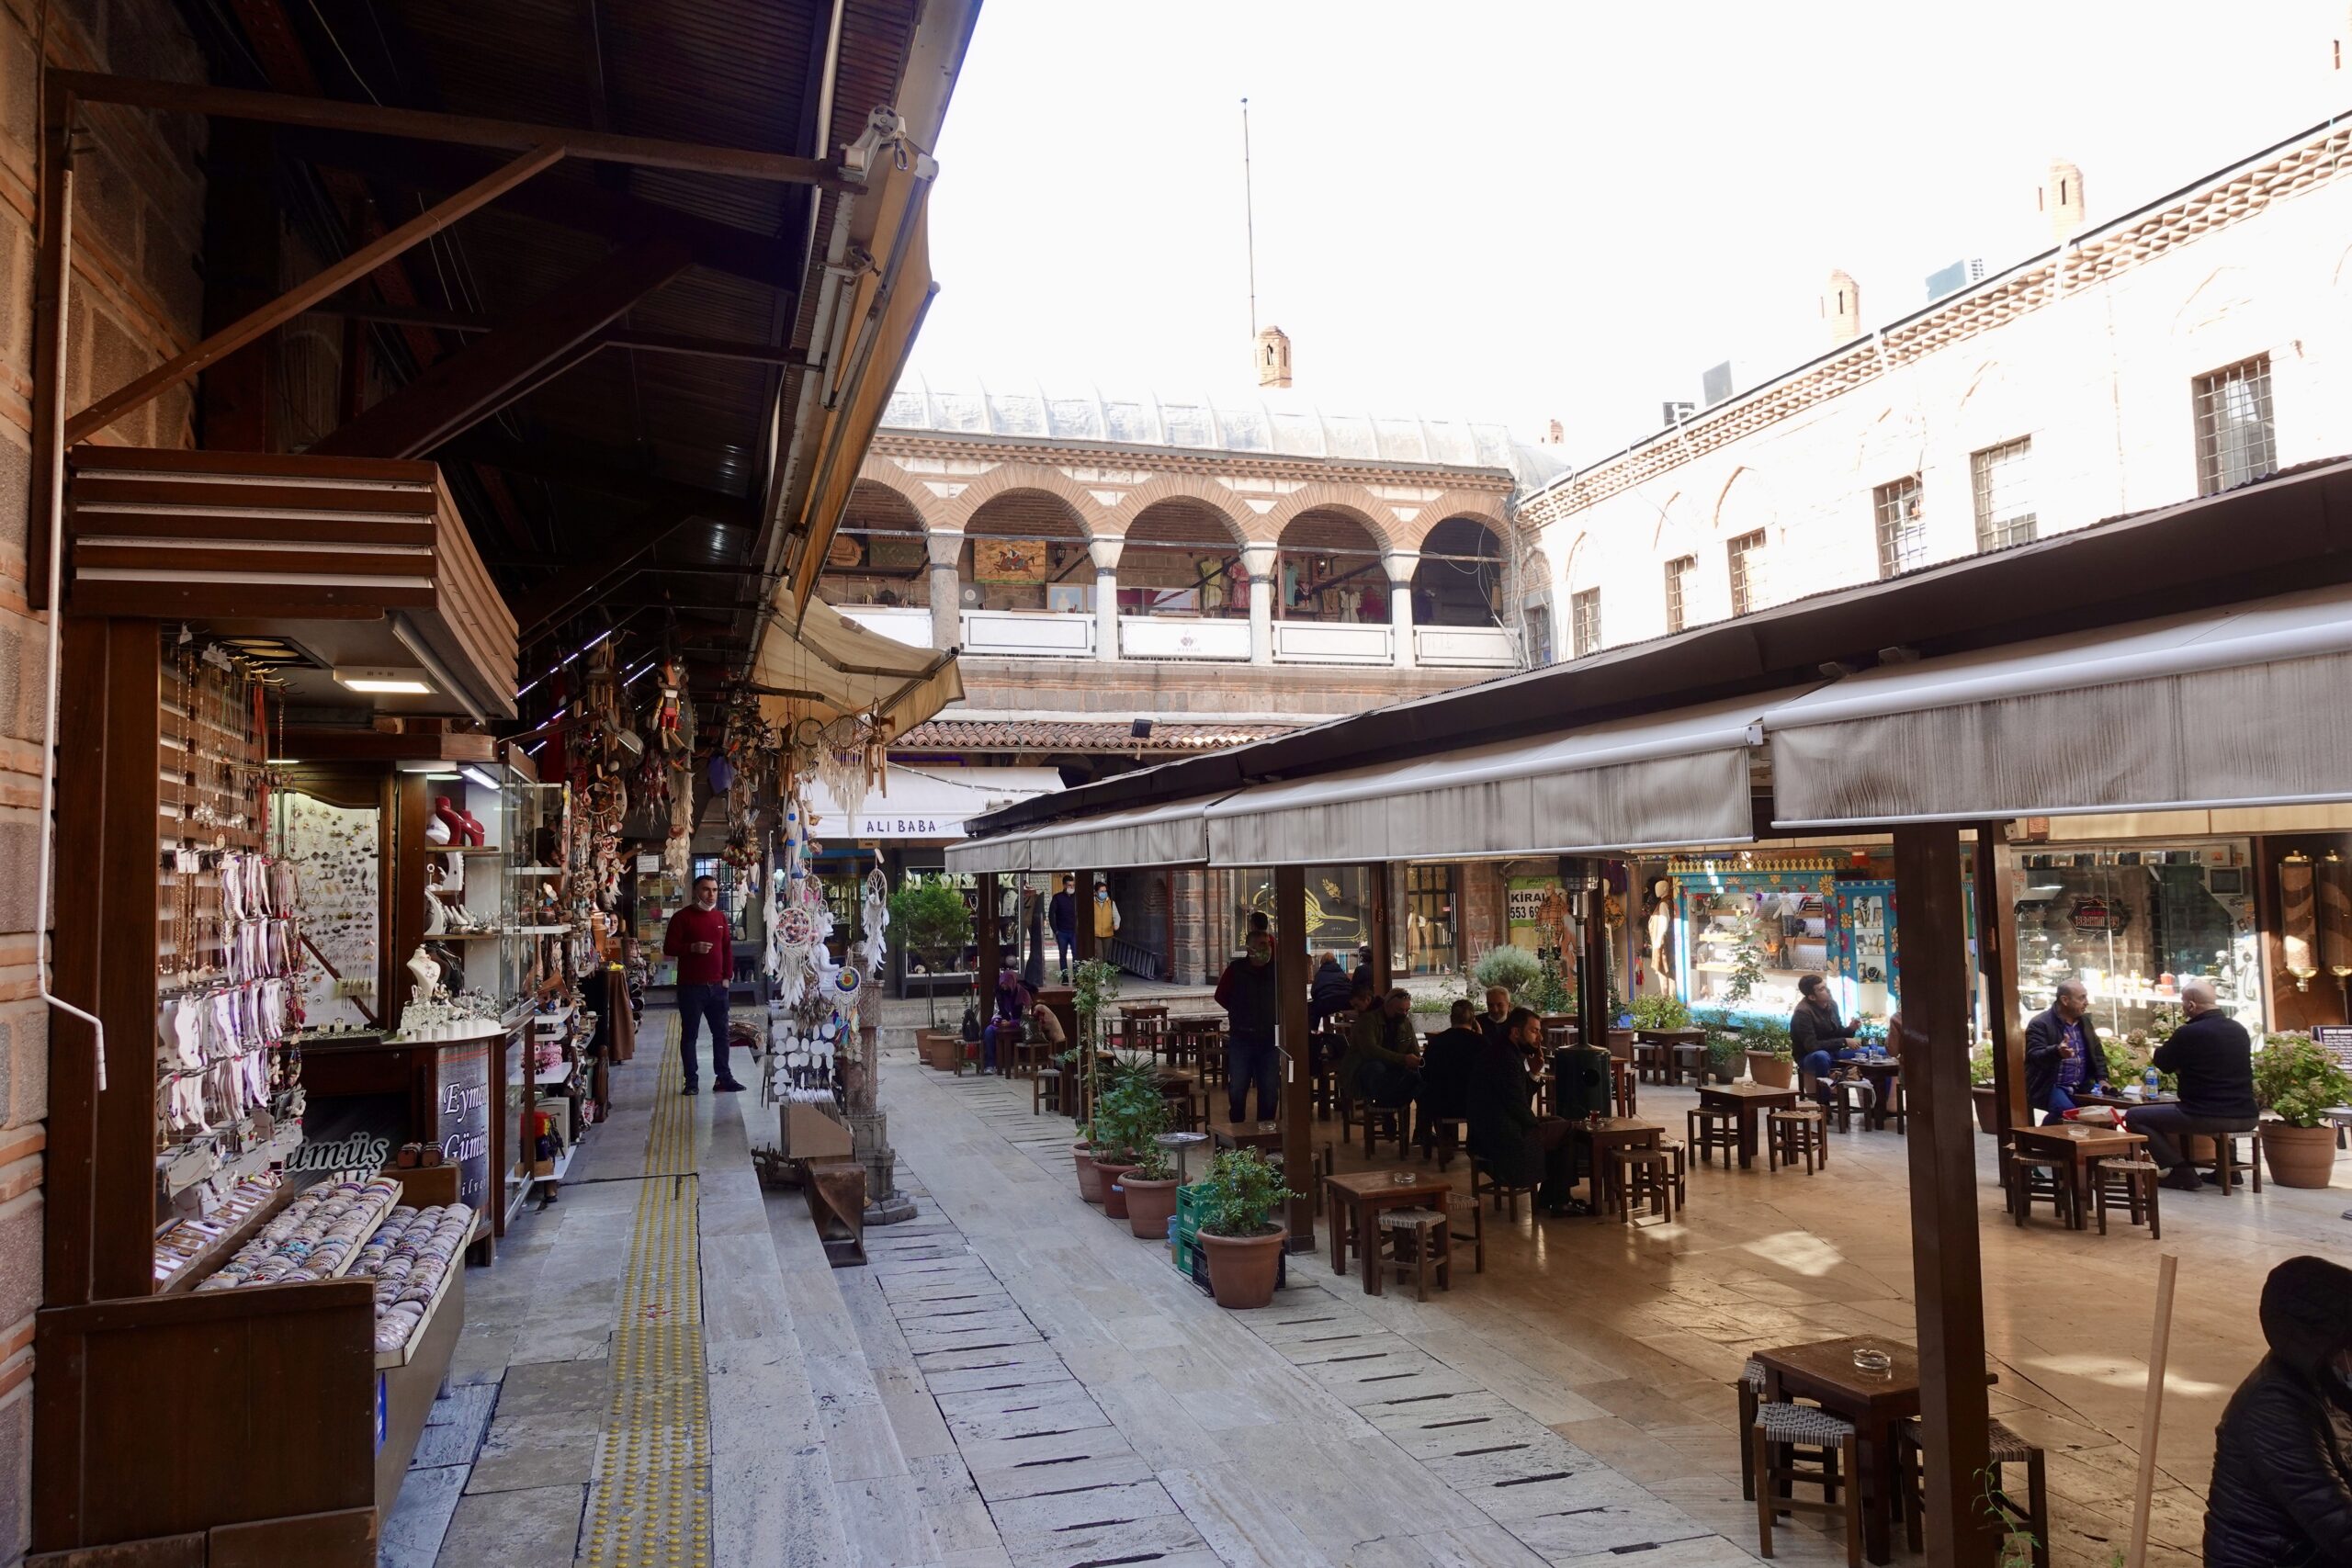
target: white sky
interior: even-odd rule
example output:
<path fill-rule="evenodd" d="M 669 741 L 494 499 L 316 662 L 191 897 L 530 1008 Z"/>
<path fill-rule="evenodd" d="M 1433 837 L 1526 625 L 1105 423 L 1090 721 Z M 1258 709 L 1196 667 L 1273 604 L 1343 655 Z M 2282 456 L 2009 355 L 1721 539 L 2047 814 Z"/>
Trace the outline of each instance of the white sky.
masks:
<path fill-rule="evenodd" d="M 1300 395 L 1332 410 L 1502 420 L 1531 440 L 1555 416 L 1581 460 L 1657 428 L 1661 400 L 1696 397 L 1701 369 L 1730 357 L 1747 385 L 1826 346 L 1818 299 L 1833 266 L 1860 281 L 1867 326 L 1917 309 L 1928 272 L 1968 255 L 1996 270 L 2050 243 L 2035 193 L 2053 155 L 2082 165 L 2093 223 L 2119 215 L 2352 106 L 2352 69 L 2334 70 L 2330 47 L 2352 12 L 2344 0 L 1877 2 L 1607 6 L 1567 0 L 987 0 L 943 136 L 931 231 L 940 292 L 913 362 L 939 386 L 1022 382 L 1222 393 L 1250 388 L 1238 99 L 1249 96 L 1256 192 L 1259 318 L 1293 336 Z"/>

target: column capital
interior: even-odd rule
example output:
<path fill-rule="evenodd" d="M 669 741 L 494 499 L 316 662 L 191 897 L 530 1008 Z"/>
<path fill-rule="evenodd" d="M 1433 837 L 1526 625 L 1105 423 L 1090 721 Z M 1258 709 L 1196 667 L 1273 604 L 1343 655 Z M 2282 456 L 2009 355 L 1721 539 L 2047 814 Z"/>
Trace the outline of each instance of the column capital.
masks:
<path fill-rule="evenodd" d="M 952 569 L 958 565 L 966 536 L 959 529 L 935 529 L 926 531 L 924 537 L 929 565 L 935 568 L 944 567 Z"/>
<path fill-rule="evenodd" d="M 1115 572 L 1124 555 L 1125 536 L 1105 535 L 1091 536 L 1087 543 L 1087 548 L 1098 573 Z"/>
<path fill-rule="evenodd" d="M 1244 544 L 1238 547 L 1238 555 L 1244 568 L 1252 580 L 1269 579 L 1272 576 L 1279 547 L 1275 543 L 1260 541 Z"/>
<path fill-rule="evenodd" d="M 1409 584 L 1420 559 L 1420 553 L 1418 549 L 1392 548 L 1383 550 L 1382 557 L 1384 567 L 1392 584 L 1402 585 Z"/>

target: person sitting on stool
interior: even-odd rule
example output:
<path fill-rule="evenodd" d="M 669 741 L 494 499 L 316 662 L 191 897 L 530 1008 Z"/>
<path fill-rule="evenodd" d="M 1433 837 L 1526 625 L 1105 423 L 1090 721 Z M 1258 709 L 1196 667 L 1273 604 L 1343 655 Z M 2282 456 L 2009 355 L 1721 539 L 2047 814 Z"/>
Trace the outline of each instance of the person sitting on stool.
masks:
<path fill-rule="evenodd" d="M 1837 1064 L 1860 1055 L 1853 1037 L 1853 1026 L 1841 1020 L 1822 975 L 1807 974 L 1799 980 L 1800 1001 L 1792 1010 L 1789 1026 L 1792 1057 L 1819 1085 L 1817 1098 L 1826 1106 Z"/>
<path fill-rule="evenodd" d="M 2041 1111 L 2043 1125 L 2063 1122 L 2064 1113 L 2076 1108 L 2075 1096 L 2088 1086 L 2108 1082 L 2109 1067 L 2094 1021 L 2088 1015 L 2087 988 L 2080 979 L 2068 979 L 2056 987 L 2052 1007 L 2029 1021 L 2024 1055 L 2029 1108 Z"/>
<path fill-rule="evenodd" d="M 2154 1066 L 2177 1077 L 2178 1102 L 2135 1107 L 2125 1113 L 2128 1128 L 2147 1135 L 2150 1156 L 2165 1173 L 2164 1185 L 2189 1191 L 2199 1188 L 2199 1173 L 2186 1164 L 2177 1139 L 2179 1135 L 2251 1132 L 2257 1124 L 2259 1113 L 2251 1072 L 2251 1040 L 2245 1028 L 2220 1010 L 2216 988 L 2211 979 L 2200 977 L 2185 980 L 2180 987 L 2182 1008 L 2188 1020 L 2154 1052 Z M 2218 1174 L 2203 1178 L 2219 1184 Z"/>

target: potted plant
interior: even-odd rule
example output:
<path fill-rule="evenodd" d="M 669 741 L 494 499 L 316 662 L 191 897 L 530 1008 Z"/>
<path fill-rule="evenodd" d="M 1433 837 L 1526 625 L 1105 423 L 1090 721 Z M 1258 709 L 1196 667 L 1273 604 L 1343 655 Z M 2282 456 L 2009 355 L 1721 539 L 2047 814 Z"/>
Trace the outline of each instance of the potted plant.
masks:
<path fill-rule="evenodd" d="M 2329 1186 L 2335 1157 L 2335 1132 L 2325 1112 L 2352 1100 L 2352 1081 L 2324 1049 L 2301 1033 L 2267 1034 L 2252 1065 L 2258 1103 L 2278 1119 L 2262 1125 L 2261 1139 L 2273 1181 L 2285 1187 L 2323 1188 Z"/>
<path fill-rule="evenodd" d="M 1742 1032 L 1744 1063 L 1752 1080 L 1774 1089 L 1790 1089 L 1796 1080 L 1792 1042 L 1786 1026 L 1773 1020 L 1755 1020 L 1744 1023 Z"/>
<path fill-rule="evenodd" d="M 1099 1204 L 1104 1201 L 1103 1185 L 1101 1174 L 1092 1158 L 1094 1137 L 1091 1123 L 1084 1123 L 1079 1128 L 1080 1137 L 1071 1146 L 1081 1199 L 1086 1202 Z"/>
<path fill-rule="evenodd" d="M 1513 945 L 1506 945 L 1488 949 L 1472 965 L 1471 976 L 1480 992 L 1496 986 L 1504 987 L 1516 998 L 1523 997 L 1542 974 L 1544 964 L 1532 951 Z"/>
<path fill-rule="evenodd" d="M 1072 974 L 1072 1005 L 1078 1024 L 1077 1040 L 1072 1043 L 1072 1052 L 1079 1065 L 1078 1089 L 1081 1104 L 1091 1106 L 1102 1091 L 1099 1071 L 1101 1014 L 1120 993 L 1121 972 L 1115 965 L 1100 959 L 1089 959 L 1075 965 Z M 1073 1079 L 1064 1079 L 1066 1092 Z"/>
<path fill-rule="evenodd" d="M 1154 1138 L 1166 1128 L 1167 1110 L 1152 1067 L 1141 1063 L 1117 1063 L 1111 1067 L 1097 1103 L 1093 1125 L 1093 1158 L 1102 1184 L 1105 1217 L 1123 1220 L 1129 1217 L 1123 1178 L 1142 1162 L 1145 1151 L 1154 1149 Z"/>
<path fill-rule="evenodd" d="M 1131 1232 L 1136 1237 L 1155 1241 L 1164 1239 L 1176 1208 L 1178 1183 L 1174 1168 L 1164 1150 L 1154 1145 L 1140 1155 L 1140 1162 L 1121 1179 Z"/>
<path fill-rule="evenodd" d="M 1969 1060 L 1972 1092 L 1977 1123 L 1982 1133 L 1992 1134 L 1997 1133 L 1997 1101 L 1992 1044 L 1990 1041 L 1980 1041 L 1971 1051 Z"/>
<path fill-rule="evenodd" d="M 910 876 L 890 896 L 888 928 L 902 949 L 921 960 L 930 978 L 926 985 L 929 1021 L 936 1024 L 937 976 L 961 953 L 972 932 L 971 911 L 960 893 L 944 880 Z M 995 976 L 987 976 L 987 983 L 992 985 Z"/>
<path fill-rule="evenodd" d="M 1294 1195 L 1283 1187 L 1281 1176 L 1260 1151 L 1244 1147 L 1220 1154 L 1200 1184 L 1202 1205 L 1198 1233 L 1215 1299 L 1224 1307 L 1239 1310 L 1261 1307 L 1271 1303 L 1286 1231 L 1271 1219 L 1276 1205 Z"/>

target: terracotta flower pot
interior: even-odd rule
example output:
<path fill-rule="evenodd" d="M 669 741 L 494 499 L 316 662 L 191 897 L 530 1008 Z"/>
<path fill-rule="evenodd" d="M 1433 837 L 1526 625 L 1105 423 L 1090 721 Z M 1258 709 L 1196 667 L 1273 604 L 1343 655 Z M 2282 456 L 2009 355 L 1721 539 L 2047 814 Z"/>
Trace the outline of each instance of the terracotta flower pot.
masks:
<path fill-rule="evenodd" d="M 2274 1121 L 2263 1123 L 2260 1139 L 2268 1165 L 2271 1180 L 2282 1187 L 2319 1189 L 2329 1186 L 2336 1158 L 2335 1134 L 2334 1127 L 2302 1128 Z"/>
<path fill-rule="evenodd" d="M 1982 1133 L 1991 1134 L 1997 1132 L 1996 1116 L 1996 1092 L 1993 1085 L 1973 1085 L 1972 1093 L 1977 1123 Z"/>
<path fill-rule="evenodd" d="M 1128 1207 L 1123 1183 L 1125 1177 L 1136 1167 L 1130 1161 L 1121 1160 L 1108 1165 L 1097 1164 L 1102 1187 L 1103 1210 L 1105 1217 L 1121 1220 L 1128 1218 Z"/>
<path fill-rule="evenodd" d="M 1163 1180 L 1149 1180 L 1129 1174 L 1122 1182 L 1131 1232 L 1137 1238 L 1157 1241 L 1165 1239 L 1169 1222 L 1175 1213 L 1178 1182 L 1172 1178 Z"/>
<path fill-rule="evenodd" d="M 1771 1053 L 1750 1050 L 1745 1053 L 1749 1076 L 1758 1084 L 1776 1089 L 1788 1089 L 1793 1084 L 1795 1068 L 1793 1062 L 1781 1058 Z"/>
<path fill-rule="evenodd" d="M 1279 1227 L 1262 1235 L 1233 1238 L 1201 1231 L 1196 1239 L 1204 1251 L 1213 1294 L 1219 1305 L 1238 1311 L 1268 1306 L 1273 1293 L 1286 1233 Z"/>
<path fill-rule="evenodd" d="M 1104 1201 L 1102 1178 L 1092 1159 L 1090 1145 L 1082 1142 L 1074 1145 L 1072 1150 L 1081 1198 L 1087 1202 L 1100 1204 Z"/>

